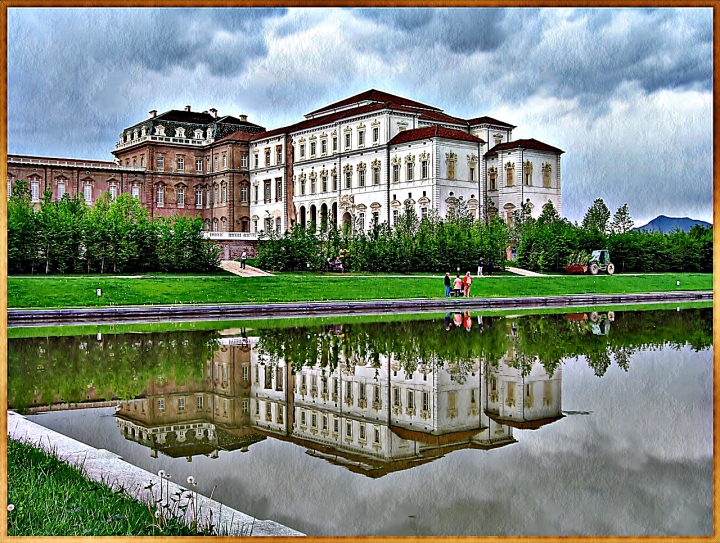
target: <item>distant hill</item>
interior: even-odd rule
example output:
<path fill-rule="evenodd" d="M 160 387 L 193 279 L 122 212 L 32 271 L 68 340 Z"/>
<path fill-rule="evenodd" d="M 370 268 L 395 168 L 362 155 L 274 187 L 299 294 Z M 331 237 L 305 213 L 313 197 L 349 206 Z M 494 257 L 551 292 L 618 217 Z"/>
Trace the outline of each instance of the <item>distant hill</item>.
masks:
<path fill-rule="evenodd" d="M 633 228 L 633 230 L 641 230 L 648 231 L 652 230 L 661 232 L 668 233 L 677 227 L 686 232 L 696 225 L 700 225 L 706 227 L 712 227 L 712 224 L 707 222 L 688 218 L 689 217 L 677 218 L 660 215 L 643 226 Z"/>

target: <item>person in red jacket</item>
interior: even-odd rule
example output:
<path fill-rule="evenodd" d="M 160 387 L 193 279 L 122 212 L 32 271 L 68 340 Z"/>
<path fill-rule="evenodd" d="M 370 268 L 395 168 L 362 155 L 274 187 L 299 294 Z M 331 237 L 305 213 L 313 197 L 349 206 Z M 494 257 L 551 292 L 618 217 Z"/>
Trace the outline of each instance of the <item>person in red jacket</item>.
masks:
<path fill-rule="evenodd" d="M 470 290 L 473 280 L 473 279 L 470 272 L 468 271 L 463 279 L 464 296 L 469 298 L 470 294 Z"/>

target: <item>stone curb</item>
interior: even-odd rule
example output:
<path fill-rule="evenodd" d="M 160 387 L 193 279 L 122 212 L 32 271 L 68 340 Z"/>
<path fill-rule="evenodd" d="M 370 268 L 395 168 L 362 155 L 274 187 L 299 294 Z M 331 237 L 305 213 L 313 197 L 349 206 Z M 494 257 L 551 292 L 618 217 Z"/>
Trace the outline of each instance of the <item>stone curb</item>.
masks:
<path fill-rule="evenodd" d="M 148 502 L 148 492 L 152 491 L 155 499 L 160 499 L 160 477 L 130 464 L 117 455 L 107 450 L 94 448 L 30 421 L 11 410 L 8 414 L 8 437 L 27 441 L 40 448 L 54 452 L 58 458 L 72 465 L 82 466 L 86 474 L 90 479 L 106 485 L 114 490 L 124 488 L 130 496 L 143 502 Z M 248 535 L 252 526 L 252 536 L 300 536 L 304 534 L 270 520 L 259 520 L 198 494 L 197 500 L 199 515 L 202 524 L 206 518 L 211 518 L 219 534 L 232 536 Z M 188 489 L 171 482 L 162 482 L 168 485 L 165 497 L 181 493 L 181 500 L 187 501 Z M 178 511 L 177 517 L 185 517 L 186 522 L 193 522 L 192 511 L 189 506 L 185 513 Z M 154 484 L 151 490 L 145 489 L 150 483 Z"/>
<path fill-rule="evenodd" d="M 229 320 L 245 318 L 305 316 L 333 316 L 359 314 L 409 313 L 453 311 L 479 311 L 497 309 L 533 309 L 549 307 L 578 307 L 617 304 L 635 304 L 700 301 L 713 299 L 712 291 L 669 292 L 629 294 L 603 294 L 510 298 L 456 298 L 398 300 L 303 302 L 293 303 L 162 306 L 22 310 L 8 310 L 8 327 L 47 325 L 137 322 L 154 322 L 212 320 Z"/>

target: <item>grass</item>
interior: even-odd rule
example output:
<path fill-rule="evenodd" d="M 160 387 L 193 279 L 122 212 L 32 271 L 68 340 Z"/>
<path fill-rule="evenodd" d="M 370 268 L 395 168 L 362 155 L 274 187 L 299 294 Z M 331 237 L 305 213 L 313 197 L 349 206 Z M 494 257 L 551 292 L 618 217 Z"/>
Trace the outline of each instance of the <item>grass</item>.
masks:
<path fill-rule="evenodd" d="M 174 518 L 159 524 L 146 504 L 131 498 L 123 491 L 114 491 L 102 484 L 92 481 L 84 476 L 82 470 L 61 461 L 54 455 L 39 449 L 27 443 L 8 438 L 8 505 L 8 522 L 7 527 L 9 536 L 82 536 L 197 535 L 191 528 Z"/>
<path fill-rule="evenodd" d="M 434 276 L 358 275 L 284 273 L 271 277 L 245 278 L 233 275 L 181 276 L 146 276 L 129 279 L 105 276 L 76 276 L 8 277 L 8 308 L 57 308 L 144 305 L 254 303 L 337 300 L 382 300 L 444 297 L 443 277 L 440 273 Z M 610 294 L 699 290 L 712 290 L 712 274 L 670 273 L 655 275 L 644 275 L 528 277 L 502 275 L 475 279 L 471 293 L 472 297 L 517 297 L 580 294 Z M 102 296 L 96 296 L 96 289 L 102 289 Z"/>

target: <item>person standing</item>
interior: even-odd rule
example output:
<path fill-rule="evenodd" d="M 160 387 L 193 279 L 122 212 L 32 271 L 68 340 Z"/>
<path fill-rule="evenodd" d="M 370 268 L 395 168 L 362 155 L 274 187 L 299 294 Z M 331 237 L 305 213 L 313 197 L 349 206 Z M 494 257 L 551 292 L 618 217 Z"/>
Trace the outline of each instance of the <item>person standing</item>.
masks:
<path fill-rule="evenodd" d="M 490 276 L 492 275 L 493 267 L 494 264 L 492 259 L 493 258 L 489 259 L 487 267 L 487 275 Z"/>
<path fill-rule="evenodd" d="M 241 255 L 241 267 L 242 269 L 246 269 L 246 261 L 248 257 L 247 250 L 243 250 L 242 254 Z"/>
<path fill-rule="evenodd" d="M 480 256 L 478 260 L 478 267 L 477 276 L 480 277 L 482 276 L 483 266 L 484 264 L 482 256 Z"/>
<path fill-rule="evenodd" d="M 444 277 L 445 293 L 445 298 L 450 297 L 451 285 L 451 281 L 449 272 L 446 272 L 445 279 Z"/>
<path fill-rule="evenodd" d="M 469 298 L 470 294 L 470 289 L 473 281 L 470 270 L 468 271 L 465 276 L 463 282 L 464 292 L 464 296 Z"/>
<path fill-rule="evenodd" d="M 463 291 L 463 280 L 459 277 L 459 273 L 455 278 L 454 283 L 454 287 L 455 295 L 456 297 L 460 297 L 462 295 Z"/>

